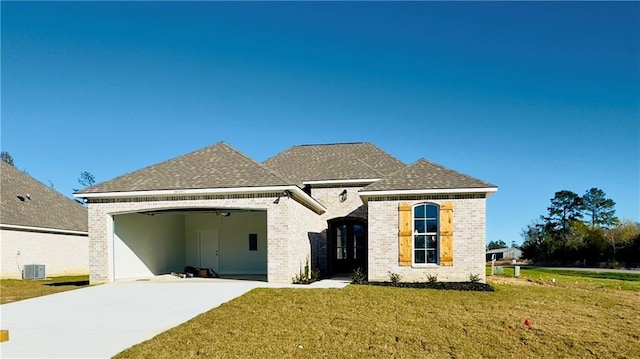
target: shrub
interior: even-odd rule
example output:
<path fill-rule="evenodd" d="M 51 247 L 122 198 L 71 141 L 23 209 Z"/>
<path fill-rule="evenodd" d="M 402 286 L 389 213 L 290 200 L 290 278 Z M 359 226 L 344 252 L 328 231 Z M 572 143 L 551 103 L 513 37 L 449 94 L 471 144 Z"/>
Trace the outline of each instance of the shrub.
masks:
<path fill-rule="evenodd" d="M 353 285 L 354 284 L 363 284 L 366 280 L 366 276 L 362 268 L 359 267 L 355 269 L 351 275 Z"/>
<path fill-rule="evenodd" d="M 314 281 L 319 280 L 321 277 L 321 273 L 320 269 L 316 268 L 311 271 L 311 280 Z"/>
<path fill-rule="evenodd" d="M 426 275 L 428 283 L 436 283 L 438 279 L 437 278 L 437 274 L 428 274 Z"/>
<path fill-rule="evenodd" d="M 397 286 L 398 284 L 401 280 L 401 276 L 400 274 L 389 271 L 388 274 L 389 274 L 390 282 L 391 282 L 393 286 Z"/>
<path fill-rule="evenodd" d="M 316 280 L 318 278 L 313 278 L 313 273 L 310 273 L 309 258 L 307 257 L 304 269 L 301 267 L 298 274 L 297 274 L 293 277 L 292 282 L 294 284 L 309 284 Z"/>
<path fill-rule="evenodd" d="M 472 272 L 469 276 L 469 281 L 472 283 L 476 283 L 480 282 L 481 279 L 479 274 L 474 274 Z"/>

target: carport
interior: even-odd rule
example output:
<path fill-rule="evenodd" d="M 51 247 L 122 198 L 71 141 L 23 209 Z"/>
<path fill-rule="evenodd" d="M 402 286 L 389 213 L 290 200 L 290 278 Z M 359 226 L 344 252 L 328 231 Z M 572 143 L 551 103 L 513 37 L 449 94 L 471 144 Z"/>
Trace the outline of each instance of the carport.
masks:
<path fill-rule="evenodd" d="M 222 277 L 241 277 L 262 278 L 266 281 L 267 269 L 267 211 L 258 209 L 234 208 L 155 208 L 151 209 L 112 215 L 113 223 L 113 254 L 112 279 L 118 280 L 150 277 L 170 273 L 183 273 L 186 266 L 212 269 Z"/>

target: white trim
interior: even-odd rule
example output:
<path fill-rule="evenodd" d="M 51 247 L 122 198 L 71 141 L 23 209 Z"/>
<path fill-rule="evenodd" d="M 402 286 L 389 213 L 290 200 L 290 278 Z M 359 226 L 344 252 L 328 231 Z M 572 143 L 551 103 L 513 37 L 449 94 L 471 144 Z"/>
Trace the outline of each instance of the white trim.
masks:
<path fill-rule="evenodd" d="M 50 228 L 40 227 L 24 226 L 18 225 L 0 224 L 0 228 L 5 229 L 13 229 L 27 231 L 46 232 L 51 233 L 70 234 L 77 235 L 88 236 L 88 232 L 80 231 L 69 230 Z"/>
<path fill-rule="evenodd" d="M 326 212 L 328 209 L 315 199 L 305 192 L 298 186 L 290 186 L 289 190 L 298 196 L 295 197 L 301 196 L 299 197 L 306 203 L 315 211 L 321 214 Z"/>
<path fill-rule="evenodd" d="M 490 187 L 486 188 L 465 188 L 443 189 L 429 189 L 407 190 L 394 190 L 372 191 L 360 191 L 359 194 L 361 196 L 383 196 L 406 195 L 433 194 L 465 193 L 485 193 L 489 195 L 497 191 L 497 187 Z"/>
<path fill-rule="evenodd" d="M 220 188 L 189 189 L 179 190 L 162 190 L 140 191 L 115 192 L 93 193 L 74 193 L 73 196 L 77 198 L 117 198 L 140 197 L 155 197 L 168 196 L 191 195 L 222 194 L 251 193 L 278 192 L 287 190 L 293 193 L 303 202 L 309 205 L 314 210 L 321 213 L 326 212 L 326 208 L 316 200 L 303 191 L 300 187 L 293 185 L 285 186 L 244 187 Z"/>
<path fill-rule="evenodd" d="M 302 184 L 307 185 L 316 185 L 339 184 L 367 184 L 374 183 L 380 180 L 378 177 L 374 179 L 349 179 L 327 180 L 307 181 L 303 181 Z"/>
<path fill-rule="evenodd" d="M 436 263 L 416 263 L 412 262 L 411 268 L 415 269 L 434 268 L 438 268 L 442 266 Z"/>
<path fill-rule="evenodd" d="M 124 197 L 147 197 L 162 196 L 185 195 L 218 194 L 245 193 L 251 193 L 268 192 L 290 190 L 295 186 L 271 186 L 267 187 L 242 187 L 220 188 L 187 189 L 167 190 L 130 191 L 116 192 L 90 193 L 74 193 L 73 197 L 82 198 L 101 198 Z"/>

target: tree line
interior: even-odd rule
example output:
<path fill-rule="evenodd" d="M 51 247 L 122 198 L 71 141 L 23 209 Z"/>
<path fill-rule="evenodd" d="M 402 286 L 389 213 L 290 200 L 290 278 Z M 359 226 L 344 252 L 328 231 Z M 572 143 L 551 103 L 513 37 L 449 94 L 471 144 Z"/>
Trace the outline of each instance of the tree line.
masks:
<path fill-rule="evenodd" d="M 522 245 L 523 257 L 536 263 L 545 264 L 599 266 L 613 267 L 622 265 L 631 266 L 640 266 L 640 223 L 629 220 L 622 221 L 615 216 L 615 202 L 606 196 L 605 192 L 597 188 L 591 188 L 582 196 L 567 190 L 556 192 L 546 213 L 522 230 L 522 236 L 524 241 Z"/>

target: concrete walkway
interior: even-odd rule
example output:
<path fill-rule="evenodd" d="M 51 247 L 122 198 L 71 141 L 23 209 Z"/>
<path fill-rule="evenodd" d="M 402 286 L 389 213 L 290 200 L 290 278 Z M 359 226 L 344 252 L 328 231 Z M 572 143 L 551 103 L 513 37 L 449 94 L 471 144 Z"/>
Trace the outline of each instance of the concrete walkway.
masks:
<path fill-rule="evenodd" d="M 320 281 L 308 286 L 297 286 L 289 284 L 275 284 L 252 281 L 194 278 L 175 280 L 122 282 L 101 285 L 0 305 L 0 328 L 9 330 L 9 341 L 0 344 L 0 358 L 108 358 L 136 344 L 149 339 L 202 313 L 258 287 L 275 288 L 340 288 L 347 285 L 347 281 L 335 280 Z"/>

